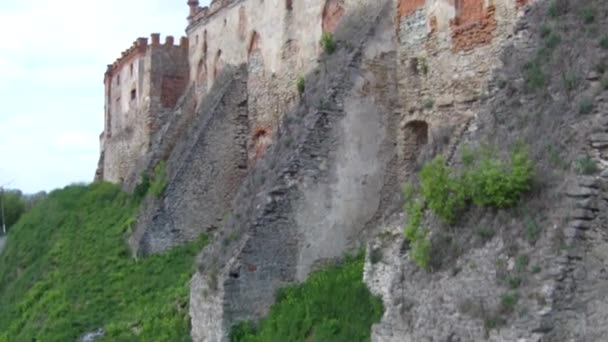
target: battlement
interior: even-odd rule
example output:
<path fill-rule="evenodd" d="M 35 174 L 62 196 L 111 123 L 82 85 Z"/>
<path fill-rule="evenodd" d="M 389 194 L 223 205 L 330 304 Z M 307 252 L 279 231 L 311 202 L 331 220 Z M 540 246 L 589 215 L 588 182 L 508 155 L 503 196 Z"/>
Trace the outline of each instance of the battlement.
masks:
<path fill-rule="evenodd" d="M 208 21 L 209 19 L 213 17 L 224 9 L 230 6 L 243 1 L 244 0 L 213 0 L 209 6 L 201 7 L 199 5 L 199 0 L 189 0 L 188 5 L 190 8 L 190 13 L 188 17 L 189 27 L 191 27 L 200 23 Z"/>
<path fill-rule="evenodd" d="M 173 49 L 177 48 L 184 49 L 188 49 L 188 37 L 181 37 L 178 45 L 175 44 L 175 38 L 169 35 L 165 37 L 164 45 L 160 43 L 161 37 L 159 33 L 152 33 L 150 36 L 150 43 L 148 42 L 148 38 L 141 37 L 136 39 L 130 47 L 122 52 L 120 57 L 116 59 L 114 63 L 108 65 L 104 77 L 104 79 L 110 78 L 124 66 L 137 57 L 145 55 L 151 47 Z"/>

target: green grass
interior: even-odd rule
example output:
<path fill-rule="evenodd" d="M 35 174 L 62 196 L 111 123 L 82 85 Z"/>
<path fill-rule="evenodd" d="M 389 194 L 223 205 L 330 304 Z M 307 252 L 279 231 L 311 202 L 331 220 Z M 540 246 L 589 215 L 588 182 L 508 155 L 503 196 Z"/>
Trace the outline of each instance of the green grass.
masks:
<path fill-rule="evenodd" d="M 383 311 L 383 305 L 379 298 L 373 297 L 362 280 L 363 268 L 363 256 L 352 259 L 347 259 L 343 265 L 330 266 L 319 272 L 312 274 L 305 283 L 282 289 L 277 296 L 277 303 L 271 307 L 268 317 L 257 324 L 249 322 L 242 323 L 233 328 L 231 336 L 231 342 L 294 342 L 301 341 L 312 342 L 317 341 L 322 342 L 329 341 L 336 342 L 369 341 L 371 332 L 371 325 L 380 321 Z"/>
<path fill-rule="evenodd" d="M 166 188 L 168 184 L 167 181 L 167 176 L 166 165 L 164 161 L 161 161 L 154 169 L 154 173 L 149 186 L 149 190 L 154 196 L 159 197 L 163 195 Z"/>
<path fill-rule="evenodd" d="M 188 303 L 189 291 L 188 284 L 193 268 L 194 257 L 205 243 L 203 239 L 161 255 L 135 261 L 131 256 L 125 241 L 126 233 L 133 222 L 139 204 L 137 199 L 120 191 L 118 187 L 103 182 L 87 186 L 72 186 L 52 192 L 46 199 L 21 218 L 9 235 L 7 248 L 0 258 L 0 341 L 73 341 L 86 332 L 104 328 L 106 336 L 99 341 L 189 341 Z"/>

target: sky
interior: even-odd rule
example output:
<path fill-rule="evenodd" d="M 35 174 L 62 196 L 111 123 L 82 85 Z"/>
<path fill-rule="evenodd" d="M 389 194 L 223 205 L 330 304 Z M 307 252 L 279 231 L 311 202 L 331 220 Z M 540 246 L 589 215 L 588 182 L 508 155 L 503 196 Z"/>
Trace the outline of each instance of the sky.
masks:
<path fill-rule="evenodd" d="M 154 32 L 161 33 L 161 42 L 165 35 L 184 36 L 188 8 L 185 0 L 107 0 L 87 3 L 81 0 L 30 0 L 26 1 L 0 0 L 0 30 L 3 34 L 0 44 L 0 186 L 19 189 L 27 193 L 47 191 L 77 182 L 89 182 L 93 179 L 99 156 L 99 136 L 103 129 L 104 94 L 103 77 L 107 64 L 111 64 L 138 37 L 147 37 Z M 201 1 L 202 6 L 209 1 Z"/>

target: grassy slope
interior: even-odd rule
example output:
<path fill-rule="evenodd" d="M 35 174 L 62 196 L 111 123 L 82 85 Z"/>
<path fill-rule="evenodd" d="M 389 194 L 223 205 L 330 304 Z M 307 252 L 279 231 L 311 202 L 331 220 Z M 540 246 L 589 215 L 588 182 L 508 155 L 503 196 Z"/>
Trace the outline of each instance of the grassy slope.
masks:
<path fill-rule="evenodd" d="M 383 305 L 379 298 L 373 297 L 362 280 L 363 268 L 363 258 L 359 257 L 355 259 L 349 259 L 342 265 L 331 266 L 310 276 L 306 282 L 300 285 L 291 286 L 282 290 L 277 297 L 277 303 L 271 307 L 268 317 L 259 323 L 257 327 L 251 323 L 243 323 L 233 329 L 231 338 L 232 342 L 272 342 L 321 341 L 344 342 L 369 341 L 372 324 L 380 321 L 383 311 Z"/>
<path fill-rule="evenodd" d="M 188 281 L 192 271 L 193 258 L 204 244 L 202 240 L 161 255 L 138 261 L 133 260 L 125 243 L 125 234 L 136 212 L 138 202 L 114 186 L 107 184 L 96 184 L 89 186 L 73 186 L 50 193 L 49 198 L 23 217 L 11 232 L 6 250 L 0 257 L 0 341 L 72 341 L 84 333 L 102 327 L 106 330 L 105 340 L 118 341 L 178 341 L 189 340 L 189 322 L 187 318 L 188 294 Z"/>

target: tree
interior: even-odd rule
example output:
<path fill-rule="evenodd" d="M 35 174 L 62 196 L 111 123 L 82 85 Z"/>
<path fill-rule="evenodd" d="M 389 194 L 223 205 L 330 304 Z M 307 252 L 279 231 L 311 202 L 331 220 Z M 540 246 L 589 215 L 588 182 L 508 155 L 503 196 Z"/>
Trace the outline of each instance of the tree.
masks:
<path fill-rule="evenodd" d="M 0 187 L 0 217 L 2 228 L 2 233 L 5 234 L 11 226 L 17 222 L 25 210 L 25 203 L 22 192 L 18 190 L 6 190 Z"/>

